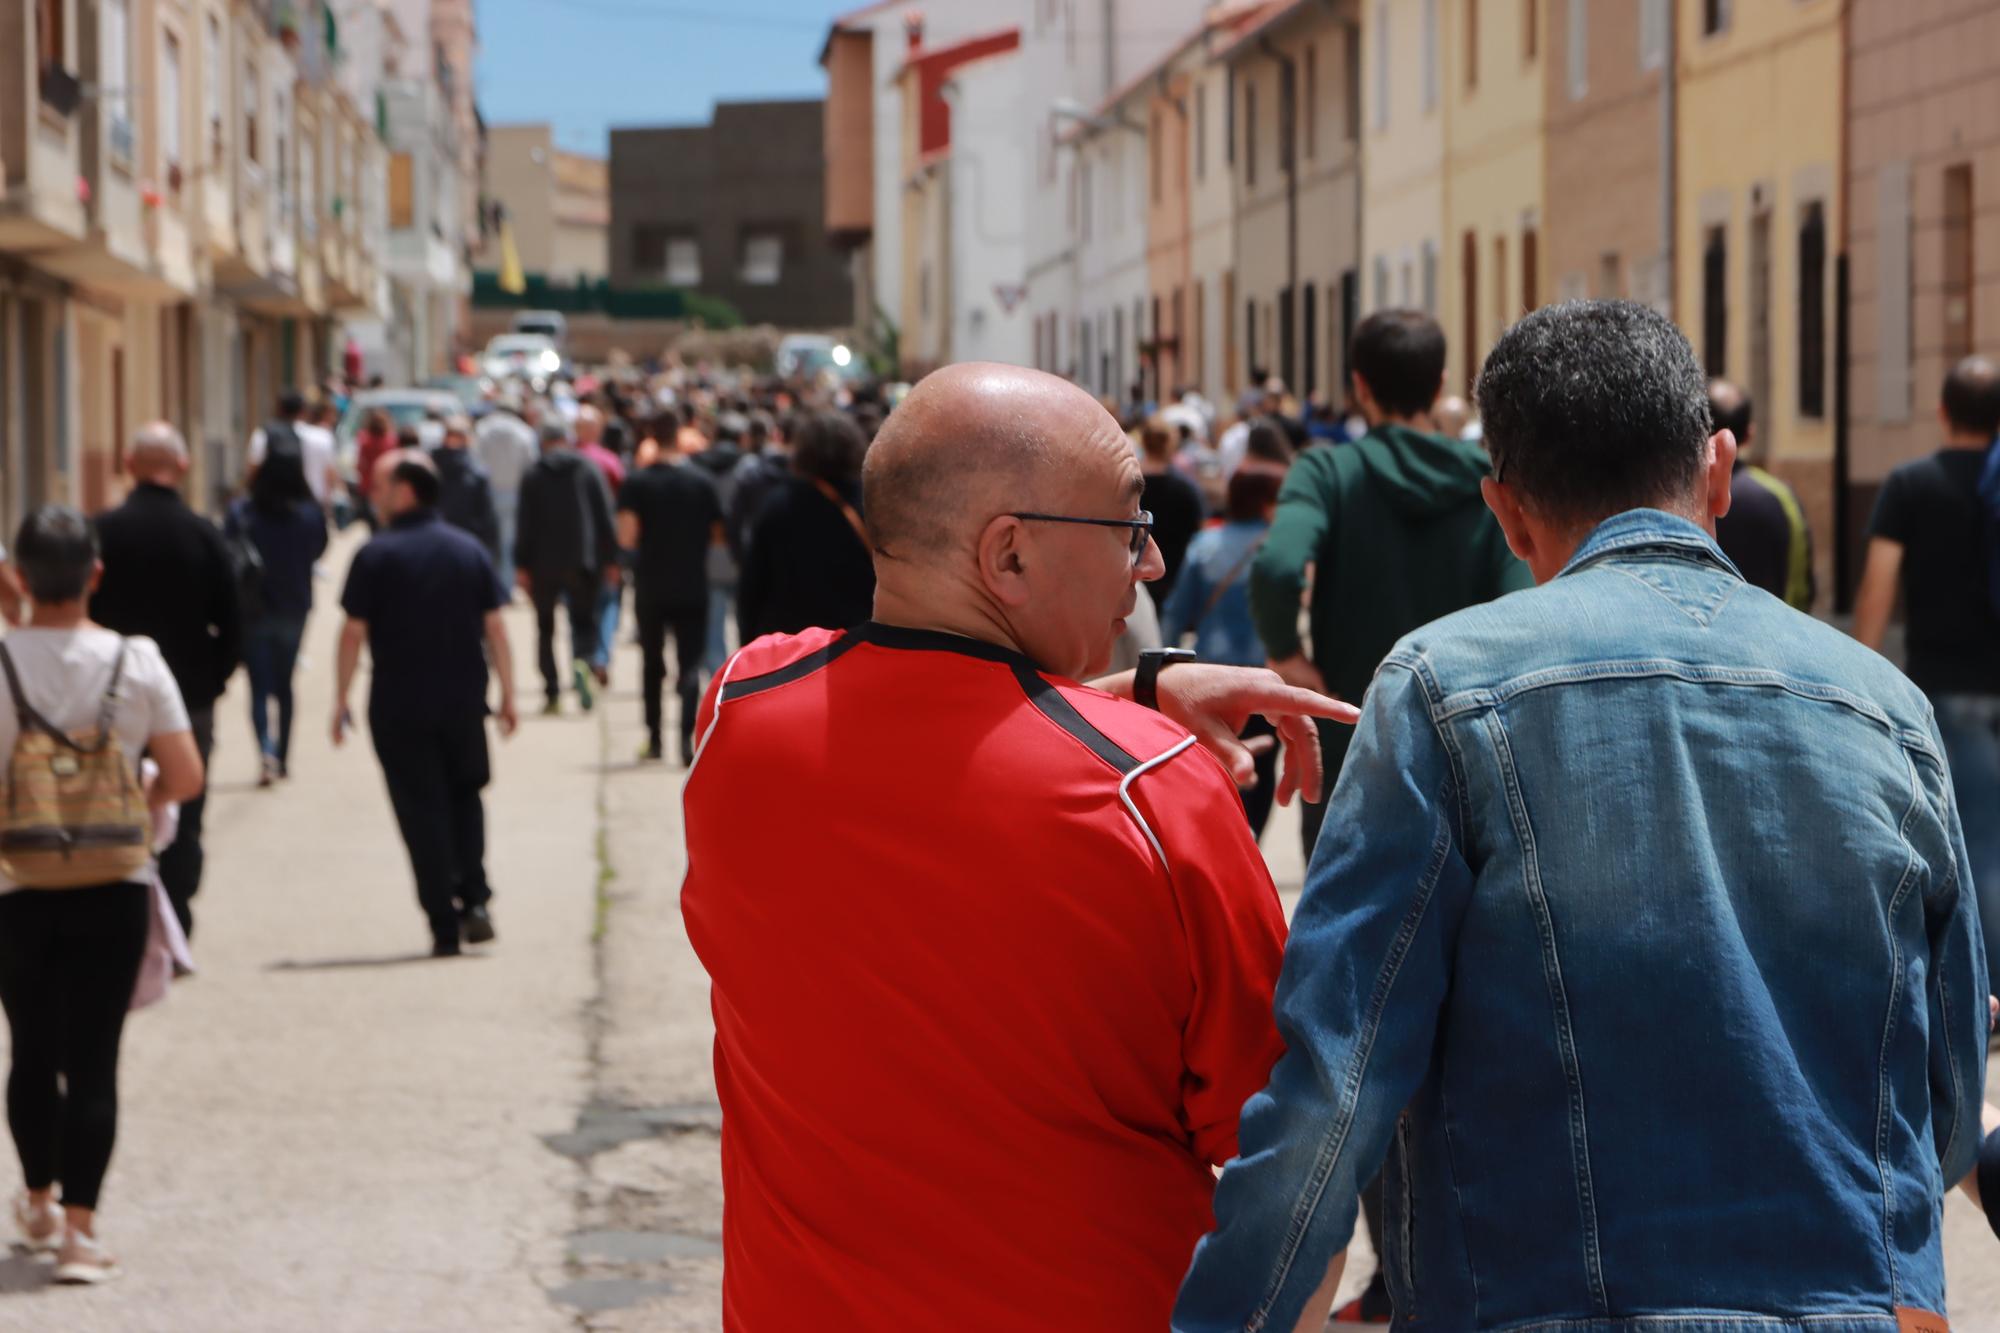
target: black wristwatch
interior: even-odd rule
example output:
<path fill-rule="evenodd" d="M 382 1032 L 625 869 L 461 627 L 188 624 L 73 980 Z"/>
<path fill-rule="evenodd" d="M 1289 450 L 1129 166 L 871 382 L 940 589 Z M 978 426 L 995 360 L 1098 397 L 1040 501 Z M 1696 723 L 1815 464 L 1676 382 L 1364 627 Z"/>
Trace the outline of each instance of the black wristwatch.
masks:
<path fill-rule="evenodd" d="M 1184 648 L 1146 649 L 1139 654 L 1134 683 L 1134 700 L 1144 706 L 1158 710 L 1157 682 L 1160 673 L 1170 665 L 1198 661 L 1198 653 Z"/>

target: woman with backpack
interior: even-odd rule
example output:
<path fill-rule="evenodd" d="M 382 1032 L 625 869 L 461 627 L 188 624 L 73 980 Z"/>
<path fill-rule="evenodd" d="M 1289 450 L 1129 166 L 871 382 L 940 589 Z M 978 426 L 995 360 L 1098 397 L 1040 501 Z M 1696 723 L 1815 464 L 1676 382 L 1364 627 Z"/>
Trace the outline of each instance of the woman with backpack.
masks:
<path fill-rule="evenodd" d="M 30 1249 L 57 1251 L 56 1281 L 93 1284 L 114 1275 L 115 1261 L 96 1238 L 95 1214 L 116 1131 L 118 1046 L 148 937 L 153 902 L 146 882 L 154 807 L 190 799 L 203 789 L 203 769 L 183 701 L 157 646 L 147 638 L 125 638 L 88 620 L 87 603 L 101 576 L 95 534 L 82 515 L 64 505 L 35 510 L 21 526 L 12 556 L 33 607 L 27 623 L 0 640 L 0 840 L 0 997 L 11 1035 L 6 1111 L 27 1187 L 13 1208 L 20 1234 Z M 141 790 L 138 776 L 142 751 L 159 767 L 150 788 Z"/>
<path fill-rule="evenodd" d="M 288 759 L 293 717 L 293 675 L 313 595 L 313 567 L 328 545 L 325 516 L 311 492 L 303 469 L 296 457 L 275 453 L 252 477 L 248 496 L 234 501 L 227 514 L 224 533 L 233 544 L 248 543 L 256 552 L 261 573 L 244 592 L 244 657 L 250 685 L 251 717 L 261 756 L 260 788 L 288 775 Z M 278 709 L 275 731 L 271 724 L 270 709 L 274 700 Z"/>

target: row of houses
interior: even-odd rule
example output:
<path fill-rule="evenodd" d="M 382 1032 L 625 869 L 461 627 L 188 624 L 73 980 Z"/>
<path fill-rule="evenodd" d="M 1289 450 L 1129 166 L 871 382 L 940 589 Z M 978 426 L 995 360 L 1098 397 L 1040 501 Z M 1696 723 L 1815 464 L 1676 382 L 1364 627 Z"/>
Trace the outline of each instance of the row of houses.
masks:
<path fill-rule="evenodd" d="M 245 439 L 284 388 L 315 386 L 340 369 L 349 336 L 365 348 L 368 369 L 395 381 L 447 370 L 469 283 L 466 242 L 476 226 L 477 124 L 472 104 L 472 0 L 8 0 L 0 6 L 0 456 L 0 523 L 9 532 L 32 505 L 58 499 L 96 510 L 118 498 L 125 444 L 142 422 L 163 417 L 181 427 L 196 457 L 191 496 L 211 503 L 239 476 Z"/>
<path fill-rule="evenodd" d="M 1228 403 L 1261 371 L 1337 404 L 1344 394 L 1347 335 L 1369 310 L 1409 305 L 1433 312 L 1450 335 L 1449 387 L 1463 393 L 1499 332 L 1526 310 L 1555 299 L 1606 295 L 1647 301 L 1678 319 L 1711 372 L 1741 381 L 1757 399 L 1763 458 L 1797 487 L 1821 533 L 1822 586 L 1849 586 L 1848 554 L 1886 471 L 1935 444 L 1933 397 L 1947 365 L 2000 331 L 2000 0 L 1268 0 L 887 0 L 836 19 L 821 57 L 828 74 L 826 229 L 849 253 L 860 328 L 893 329 L 906 372 L 980 356 L 1043 366 L 1107 396 L 1158 398 L 1186 386 Z"/>

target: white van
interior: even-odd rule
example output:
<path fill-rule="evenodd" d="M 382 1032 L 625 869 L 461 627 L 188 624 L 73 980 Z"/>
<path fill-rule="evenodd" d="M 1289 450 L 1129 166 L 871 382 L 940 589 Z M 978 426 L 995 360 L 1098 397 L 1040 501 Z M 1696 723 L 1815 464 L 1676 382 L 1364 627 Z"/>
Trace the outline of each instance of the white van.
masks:
<path fill-rule="evenodd" d="M 546 310 L 527 310 L 516 313 L 511 322 L 511 328 L 514 333 L 547 336 L 559 351 L 566 347 L 567 321 L 561 312 Z"/>

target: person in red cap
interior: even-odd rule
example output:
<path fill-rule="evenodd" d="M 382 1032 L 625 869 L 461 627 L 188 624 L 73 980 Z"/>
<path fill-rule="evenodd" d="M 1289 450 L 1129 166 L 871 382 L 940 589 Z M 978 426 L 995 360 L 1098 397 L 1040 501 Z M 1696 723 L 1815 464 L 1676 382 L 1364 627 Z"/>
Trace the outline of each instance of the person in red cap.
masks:
<path fill-rule="evenodd" d="M 816 1329 L 1072 1330 L 1099 1333 L 1164 1329 L 1195 1242 L 1211 1224 L 1213 1169 L 1234 1155 L 1239 1111 L 1280 1050 L 1271 1011 L 1285 928 L 1274 886 L 1244 820 L 1237 788 L 1252 764 L 1234 737 L 1252 710 L 1272 715 L 1292 747 L 1284 786 L 1319 785 L 1309 716 L 1351 720 L 1354 710 L 1256 671 L 1149 660 L 1104 690 L 1075 683 L 1103 667 L 1144 582 L 1161 576 L 1137 458 L 1115 421 L 1083 391 L 1041 372 L 973 363 L 934 373 L 892 414 L 866 459 L 863 502 L 879 580 L 873 620 L 849 631 L 766 636 L 736 654 L 712 684 L 699 712 L 700 747 L 685 791 L 689 865 L 682 906 L 693 943 L 712 979 L 725 1196 L 724 1326 L 753 1333 Z M 1215 745 L 1224 763 L 1172 717 L 1116 694 L 1159 699 Z"/>

